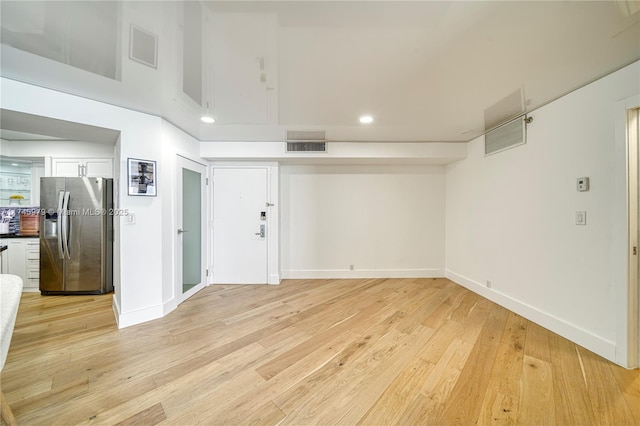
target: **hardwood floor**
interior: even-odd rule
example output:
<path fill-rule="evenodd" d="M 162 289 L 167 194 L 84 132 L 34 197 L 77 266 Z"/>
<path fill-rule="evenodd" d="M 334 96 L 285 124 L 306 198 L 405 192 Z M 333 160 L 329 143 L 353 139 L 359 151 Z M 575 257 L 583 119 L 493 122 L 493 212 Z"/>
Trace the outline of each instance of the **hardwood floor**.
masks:
<path fill-rule="evenodd" d="M 640 370 L 626 370 L 445 279 L 380 279 L 372 280 L 286 280 L 279 286 L 209 286 L 162 319 L 120 330 L 116 328 L 110 296 L 41 296 L 35 293 L 23 294 L 9 355 L 2 376 L 2 389 L 20 425 L 128 424 L 295 425 L 434 425 L 509 424 L 538 425 L 640 425 Z"/>

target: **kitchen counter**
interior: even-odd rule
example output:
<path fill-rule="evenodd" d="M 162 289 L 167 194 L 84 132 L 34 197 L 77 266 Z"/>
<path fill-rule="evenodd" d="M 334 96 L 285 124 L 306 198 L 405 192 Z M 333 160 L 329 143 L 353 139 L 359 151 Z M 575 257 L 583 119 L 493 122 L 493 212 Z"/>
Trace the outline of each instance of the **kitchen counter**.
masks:
<path fill-rule="evenodd" d="M 25 234 L 13 233 L 11 234 L 0 234 L 0 239 L 11 238 L 38 238 L 40 234 Z"/>

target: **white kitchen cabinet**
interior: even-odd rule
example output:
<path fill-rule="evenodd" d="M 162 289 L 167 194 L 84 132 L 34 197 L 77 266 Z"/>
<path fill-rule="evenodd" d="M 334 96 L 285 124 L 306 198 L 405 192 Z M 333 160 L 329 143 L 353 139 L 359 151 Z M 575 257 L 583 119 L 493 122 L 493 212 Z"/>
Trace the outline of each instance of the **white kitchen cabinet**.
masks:
<path fill-rule="evenodd" d="M 96 177 L 113 178 L 113 158 L 52 158 L 52 175 L 58 177 L 76 177 L 80 176 L 91 177 Z"/>
<path fill-rule="evenodd" d="M 30 205 L 35 206 L 39 206 L 40 200 L 40 178 L 45 176 L 45 167 L 43 163 L 33 163 L 31 170 L 31 201 Z"/>
<path fill-rule="evenodd" d="M 23 281 L 23 292 L 35 292 L 39 291 L 39 238 L 9 238 L 0 240 L 0 244 L 8 245 L 8 249 L 3 252 L 3 258 L 2 273 L 5 273 L 19 276 Z"/>

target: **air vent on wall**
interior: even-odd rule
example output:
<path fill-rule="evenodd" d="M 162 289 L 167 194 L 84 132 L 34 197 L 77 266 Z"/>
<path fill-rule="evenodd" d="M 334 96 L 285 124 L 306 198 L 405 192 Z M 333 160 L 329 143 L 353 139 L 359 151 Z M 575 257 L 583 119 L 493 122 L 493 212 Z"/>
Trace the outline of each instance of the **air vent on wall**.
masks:
<path fill-rule="evenodd" d="M 157 69 L 157 36 L 154 34 L 144 30 L 132 24 L 130 28 L 130 44 L 129 55 L 131 59 Z"/>
<path fill-rule="evenodd" d="M 526 126 L 532 119 L 524 116 L 515 119 L 486 133 L 485 138 L 485 155 L 489 155 L 497 153 L 516 146 L 522 145 L 526 143 Z"/>
<path fill-rule="evenodd" d="M 308 131 L 288 130 L 286 137 L 287 142 L 286 147 L 286 152 L 326 152 L 326 136 L 324 131 Z"/>

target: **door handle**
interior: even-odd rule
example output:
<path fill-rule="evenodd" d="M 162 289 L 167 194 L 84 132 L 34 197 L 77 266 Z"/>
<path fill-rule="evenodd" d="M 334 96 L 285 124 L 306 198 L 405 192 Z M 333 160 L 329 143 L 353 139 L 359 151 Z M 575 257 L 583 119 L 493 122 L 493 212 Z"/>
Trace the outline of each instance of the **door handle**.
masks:
<path fill-rule="evenodd" d="M 58 207 L 57 218 L 57 222 L 60 226 L 57 233 L 57 238 L 59 257 L 60 259 L 64 259 L 65 252 L 64 249 L 63 235 L 66 233 L 66 226 L 64 220 L 64 199 L 65 191 L 59 191 Z"/>
<path fill-rule="evenodd" d="M 64 194 L 64 202 L 63 213 L 64 227 L 63 240 L 64 252 L 69 260 L 71 259 L 69 243 L 69 239 L 71 232 L 71 225 L 69 207 L 70 196 L 70 192 L 67 190 Z"/>
<path fill-rule="evenodd" d="M 188 232 L 188 230 L 184 230 L 179 228 L 178 231 L 177 229 L 178 234 L 182 234 L 183 233 Z"/>
<path fill-rule="evenodd" d="M 266 226 L 263 224 L 261 224 L 260 227 L 260 232 L 254 234 L 257 236 L 260 236 L 261 238 L 265 238 L 266 232 Z"/>

